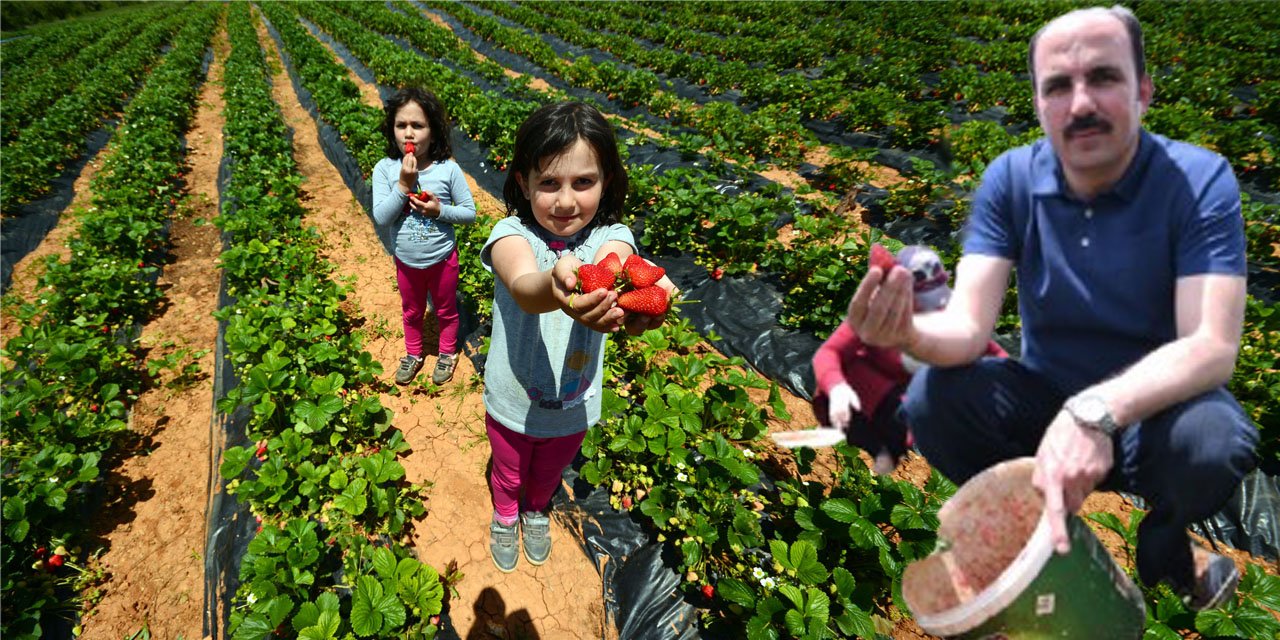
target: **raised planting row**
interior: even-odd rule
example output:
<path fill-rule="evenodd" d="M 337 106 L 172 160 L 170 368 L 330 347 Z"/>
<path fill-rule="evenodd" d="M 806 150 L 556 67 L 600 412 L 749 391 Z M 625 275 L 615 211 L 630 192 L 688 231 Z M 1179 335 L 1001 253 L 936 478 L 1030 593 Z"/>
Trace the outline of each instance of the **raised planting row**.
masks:
<path fill-rule="evenodd" d="M 456 123 L 470 136 L 486 146 L 495 165 L 504 166 L 510 157 L 516 127 L 535 109 L 549 99 L 531 91 L 522 100 L 512 99 L 492 91 L 480 91 L 471 79 L 442 64 L 427 59 L 400 46 L 360 23 L 336 11 L 326 3 L 300 2 L 289 6 L 314 23 L 339 42 L 372 71 L 380 84 L 395 86 L 422 86 L 441 96 L 450 96 L 449 110 Z"/>
<path fill-rule="evenodd" d="M 396 455 L 408 449 L 400 433 L 391 428 L 392 414 L 378 399 L 381 366 L 362 346 L 362 337 L 343 305 L 348 291 L 330 278 L 334 266 L 320 258 L 320 238 L 313 228 L 303 227 L 298 175 L 287 125 L 271 93 L 268 71 L 250 4 L 231 4 L 228 26 L 232 50 L 225 67 L 226 99 L 225 151 L 230 169 L 218 223 L 229 246 L 221 256 L 225 290 L 233 301 L 214 314 L 224 325 L 223 365 L 230 368 L 238 384 L 216 402 L 235 441 L 242 429 L 247 444 L 226 449 L 219 469 L 227 492 L 234 495 L 261 523 L 239 564 L 239 585 L 229 605 L 231 638 L 245 640 L 273 637 L 380 637 L 431 638 L 436 634 L 444 586 L 437 571 L 415 559 L 404 541 L 410 519 L 423 515 L 424 487 L 408 483 Z"/>
<path fill-rule="evenodd" d="M 129 410 L 143 389 L 152 383 L 137 337 L 138 327 L 164 304 L 156 280 L 164 260 L 167 224 L 183 179 L 185 151 L 181 135 L 194 113 L 205 53 L 220 7 L 212 5 L 188 5 L 170 18 L 183 25 L 174 44 L 125 111 L 113 152 L 92 182 L 93 200 L 69 246 L 71 256 L 65 263 L 51 257 L 34 299 L 22 304 L 13 318 L 23 329 L 4 346 L 3 390 L 0 394 L 3 462 L 2 614 L 6 638 L 38 638 L 52 617 L 73 618 L 81 588 L 94 577 L 82 567 L 88 555 L 81 552 L 92 511 L 100 503 L 101 469 L 113 465 L 114 448 L 128 429 Z"/>
<path fill-rule="evenodd" d="M 85 135 L 102 125 L 103 119 L 119 111 L 129 99 L 153 62 L 159 58 L 163 47 L 173 41 L 174 34 L 184 25 L 179 12 L 170 12 L 163 20 L 153 21 L 139 33 L 131 35 L 122 48 L 114 48 L 107 56 L 105 51 L 99 51 L 100 61 L 94 68 L 94 73 L 76 85 L 74 92 L 60 91 L 44 97 L 54 101 L 45 114 L 25 127 L 13 142 L 3 147 L 4 163 L 0 171 L 0 208 L 7 210 L 49 192 L 51 182 L 65 164 L 83 153 Z M 128 25 L 117 25 L 117 29 L 130 34 Z"/>
<path fill-rule="evenodd" d="M 612 339 L 607 357 L 613 389 L 607 419 L 588 436 L 583 477 L 610 489 L 619 509 L 639 509 L 655 536 L 673 545 L 689 598 L 706 607 L 705 624 L 732 637 L 833 637 L 875 634 L 893 617 L 894 585 L 907 561 L 931 550 L 938 505 L 952 489 L 937 477 L 922 489 L 871 477 L 852 450 L 841 450 L 833 489 L 814 483 L 807 485 L 772 465 L 758 466 L 759 440 L 771 411 L 747 395 L 748 388 L 765 388 L 765 381 L 740 371 L 741 361 L 710 354 L 685 323 L 630 340 Z M 763 225 L 795 206 L 779 203 L 777 211 L 741 196 L 741 229 L 731 215 L 714 217 L 731 202 L 713 189 L 714 175 L 691 172 L 664 182 L 650 170 L 635 167 L 637 211 L 653 211 L 646 219 L 646 233 L 676 245 L 681 232 L 654 232 L 667 225 L 691 235 L 716 235 L 724 246 L 705 250 L 708 256 L 732 250 L 731 237 L 743 235 L 759 255 L 771 236 L 745 224 L 753 216 Z M 1197 623 L 1164 592 L 1151 592 L 1151 605 L 1161 610 L 1150 626 L 1157 634 L 1173 628 L 1210 630 L 1270 628 L 1255 626 L 1271 586 L 1255 568 L 1246 580 L 1240 600 L 1223 616 Z M 860 276 L 867 238 L 845 238 L 843 257 L 833 251 L 809 260 Z M 807 233 L 836 235 L 839 218 L 808 216 L 796 225 Z M 492 295 L 490 276 L 467 281 L 464 273 L 463 295 L 484 300 Z M 460 250 L 475 252 L 479 245 L 460 237 Z M 926 195 L 935 187 L 924 181 L 911 189 Z M 775 482 L 758 487 L 767 470 Z M 487 230 L 484 223 L 476 225 L 481 241 Z M 756 196 L 763 200 L 778 194 L 766 191 Z M 671 221 L 663 221 L 658 212 L 670 213 Z M 688 209 L 686 221 L 674 212 Z"/>
<path fill-rule="evenodd" d="M 75 90 L 82 80 L 93 76 L 97 66 L 109 60 L 111 56 L 122 48 L 148 24 L 153 22 L 161 15 L 155 10 L 136 10 L 96 19 L 87 19 L 70 23 L 78 28 L 59 30 L 36 40 L 43 45 L 19 64 L 7 65 L 3 77 L 3 124 L 0 128 L 5 146 L 18 138 L 23 129 L 43 116 L 56 102 L 55 97 Z M 10 60 L 9 45 L 4 45 L 4 60 Z"/>

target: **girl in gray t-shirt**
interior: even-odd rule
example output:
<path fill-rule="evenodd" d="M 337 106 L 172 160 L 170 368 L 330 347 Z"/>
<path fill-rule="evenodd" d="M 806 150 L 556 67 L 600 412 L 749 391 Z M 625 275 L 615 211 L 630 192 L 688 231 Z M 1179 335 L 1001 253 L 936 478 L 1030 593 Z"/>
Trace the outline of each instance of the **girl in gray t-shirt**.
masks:
<path fill-rule="evenodd" d="M 494 564 L 505 573 L 513 570 L 519 557 L 516 529 L 521 528 L 524 554 L 531 564 L 541 565 L 550 554 L 549 520 L 545 512 L 563 472 L 576 455 L 587 429 L 599 420 L 605 334 L 624 327 L 633 334 L 661 325 L 662 319 L 625 313 L 616 304 L 618 294 L 610 288 L 574 295 L 577 267 L 596 262 L 612 252 L 624 259 L 636 251 L 632 232 L 619 222 L 627 189 L 627 178 L 610 125 L 596 109 L 580 103 L 558 103 L 538 109 L 517 131 L 514 155 L 503 193 L 510 217 L 498 222 L 481 252 L 482 263 L 496 276 L 492 335 L 484 374 L 486 426 L 493 453 L 490 482 L 494 505 L 490 547 Z M 675 286 L 665 277 L 658 283 L 671 293 Z"/>

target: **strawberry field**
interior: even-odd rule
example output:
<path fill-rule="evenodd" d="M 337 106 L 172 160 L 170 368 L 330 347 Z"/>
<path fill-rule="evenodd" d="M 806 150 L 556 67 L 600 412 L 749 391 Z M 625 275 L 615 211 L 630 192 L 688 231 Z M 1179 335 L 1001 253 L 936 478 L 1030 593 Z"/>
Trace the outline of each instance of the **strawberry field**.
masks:
<path fill-rule="evenodd" d="M 927 638 L 901 603 L 901 572 L 936 547 L 939 507 L 956 489 L 916 454 L 893 476 L 873 476 L 858 449 L 776 451 L 767 433 L 813 426 L 811 354 L 842 318 L 872 245 L 933 244 L 953 271 L 970 194 L 992 158 L 1039 137 L 1025 66 L 1027 40 L 1041 24 L 1074 5 L 1051 3 L 390 2 L 139 3 L 5 31 L 0 50 L 0 223 L 4 236 L 0 418 L 1 604 L 5 637 L 452 638 Z M 644 255 L 665 268 L 687 296 L 661 329 L 607 341 L 604 409 L 555 503 L 556 552 L 547 565 L 500 575 L 487 559 L 488 502 L 481 380 L 494 287 L 477 254 L 495 221 L 516 127 L 538 106 L 567 98 L 596 104 L 616 125 L 632 181 L 626 218 Z M 1260 468 L 1221 516 L 1194 529 L 1229 552 L 1244 574 L 1238 596 L 1222 610 L 1192 614 L 1165 586 L 1146 590 L 1147 638 L 1280 637 L 1275 510 L 1280 507 L 1280 293 L 1280 7 L 1266 3 L 1138 3 L 1157 97 L 1144 121 L 1149 130 L 1209 147 L 1229 159 L 1244 192 L 1250 292 L 1240 353 L 1230 387 L 1261 432 Z M 455 154 L 477 196 L 479 222 L 458 229 L 466 356 L 450 384 L 389 384 L 403 347 L 393 266 L 372 232 L 368 178 L 386 145 L 378 130 L 381 98 L 412 84 L 440 95 L 455 122 Z M 1118 495 L 1095 495 L 1082 512 L 1124 567 L 1131 567 L 1139 510 Z M 1010 288 L 996 338 L 1008 348 L 1019 343 L 1015 289 Z M 21 22 L 20 3 L 5 3 L 6 26 Z"/>

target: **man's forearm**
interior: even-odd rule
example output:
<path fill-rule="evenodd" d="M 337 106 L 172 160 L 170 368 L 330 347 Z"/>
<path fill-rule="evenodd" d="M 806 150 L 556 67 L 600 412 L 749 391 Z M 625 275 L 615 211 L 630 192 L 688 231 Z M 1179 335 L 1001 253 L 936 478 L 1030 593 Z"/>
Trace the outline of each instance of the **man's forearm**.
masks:
<path fill-rule="evenodd" d="M 931 365 L 948 367 L 967 364 L 979 358 L 985 353 L 989 336 L 980 333 L 972 322 L 960 315 L 945 311 L 918 315 L 913 319 L 914 329 L 911 342 L 904 346 L 904 350 L 914 358 Z"/>
<path fill-rule="evenodd" d="M 1237 352 L 1236 345 L 1205 336 L 1188 336 L 1168 343 L 1144 357 L 1120 375 L 1100 383 L 1081 392 L 1099 395 L 1104 399 L 1112 416 L 1118 424 L 1125 426 L 1138 422 L 1165 409 L 1225 384 L 1229 380 L 1234 367 Z"/>

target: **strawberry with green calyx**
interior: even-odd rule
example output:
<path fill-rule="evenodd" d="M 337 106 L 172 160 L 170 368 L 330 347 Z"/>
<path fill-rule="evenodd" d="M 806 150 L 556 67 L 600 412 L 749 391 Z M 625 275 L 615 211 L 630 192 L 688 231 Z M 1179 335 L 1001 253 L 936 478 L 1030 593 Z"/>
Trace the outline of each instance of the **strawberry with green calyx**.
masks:
<path fill-rule="evenodd" d="M 578 286 L 581 293 L 588 293 L 601 289 L 613 289 L 617 277 L 610 270 L 602 266 L 588 263 L 580 266 L 577 272 Z"/>
<path fill-rule="evenodd" d="M 897 263 L 895 258 L 891 252 L 879 243 L 874 243 L 871 248 L 869 262 L 869 267 L 879 267 L 886 275 Z"/>
<path fill-rule="evenodd" d="M 624 292 L 618 297 L 618 305 L 627 311 L 650 316 L 662 316 L 670 309 L 668 294 L 666 290 L 659 286 L 652 285 L 643 288 L 639 288 Z"/>
<path fill-rule="evenodd" d="M 665 274 L 665 269 L 659 266 L 651 264 L 636 254 L 628 256 L 623 266 L 627 280 L 637 289 L 641 289 L 655 285 Z"/>

